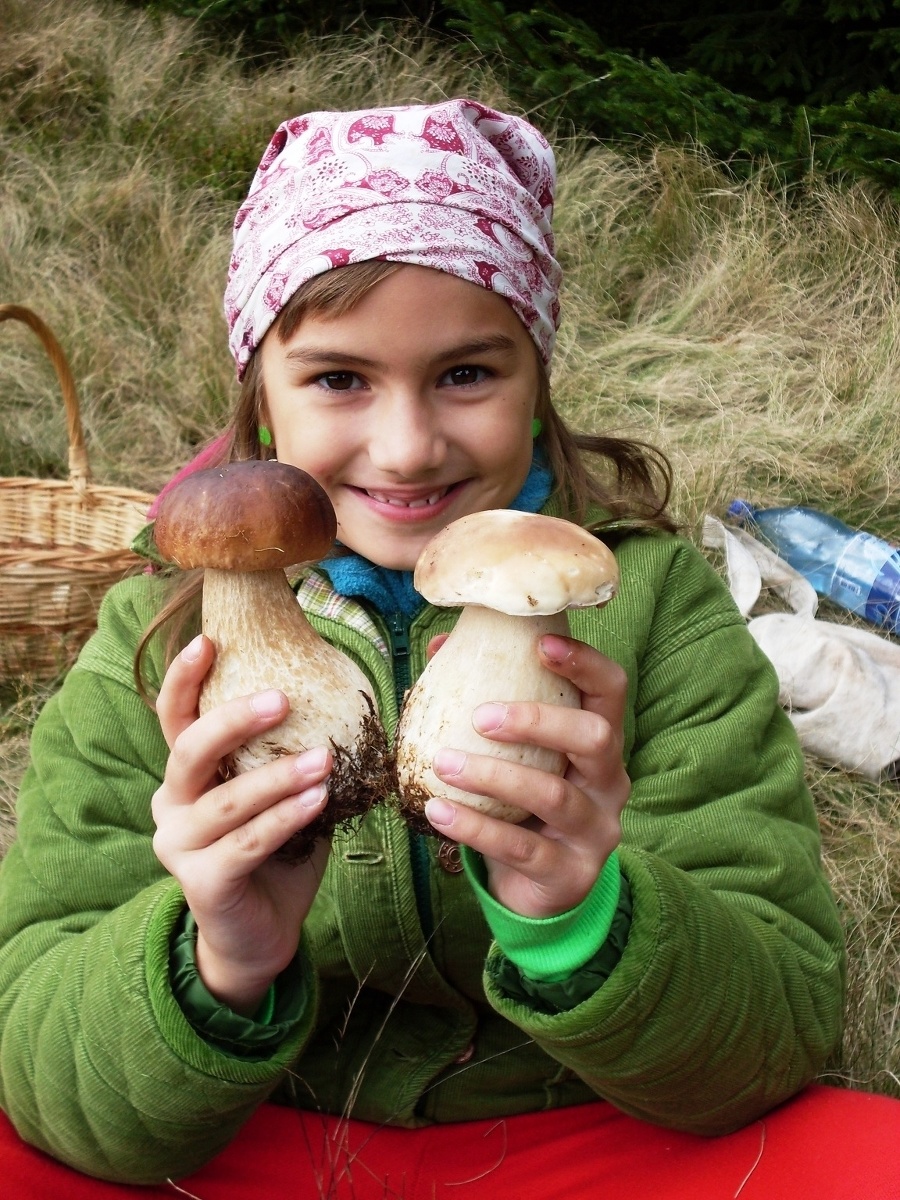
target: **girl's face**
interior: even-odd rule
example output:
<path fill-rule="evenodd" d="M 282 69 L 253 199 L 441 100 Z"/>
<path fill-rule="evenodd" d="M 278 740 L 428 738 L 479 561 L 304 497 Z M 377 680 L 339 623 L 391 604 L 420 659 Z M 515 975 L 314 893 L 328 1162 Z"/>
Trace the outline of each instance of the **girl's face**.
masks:
<path fill-rule="evenodd" d="M 351 311 L 339 317 L 306 317 L 285 344 L 274 334 L 265 337 L 259 350 L 268 418 L 279 460 L 306 470 L 323 486 L 335 507 L 340 542 L 384 567 L 412 570 L 425 543 L 451 520 L 484 509 L 506 507 L 518 494 L 530 469 L 533 446 L 531 428 L 539 386 L 539 367 L 533 342 L 507 301 L 493 292 L 433 269 L 405 265 L 375 285 Z"/>

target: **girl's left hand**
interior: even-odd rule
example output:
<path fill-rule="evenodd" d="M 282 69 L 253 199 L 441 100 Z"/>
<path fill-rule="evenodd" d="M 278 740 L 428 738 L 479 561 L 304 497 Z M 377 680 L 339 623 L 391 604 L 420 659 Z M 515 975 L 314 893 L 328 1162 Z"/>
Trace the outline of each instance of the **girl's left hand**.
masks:
<path fill-rule="evenodd" d="M 541 660 L 549 669 L 571 681 L 582 693 L 582 710 L 527 702 L 479 705 L 473 716 L 475 728 L 486 738 L 500 742 L 523 742 L 557 750 L 567 755 L 570 763 L 563 777 L 489 756 L 465 755 L 450 748 L 440 750 L 434 760 L 434 772 L 450 785 L 529 810 L 534 815 L 521 824 L 510 824 L 449 801 L 433 799 L 426 804 L 426 815 L 437 831 L 480 853 L 486 863 L 489 891 L 501 905 L 531 919 L 553 916 L 577 906 L 588 894 L 621 836 L 620 818 L 630 793 L 630 781 L 623 764 L 623 725 L 628 679 L 620 666 L 586 644 L 570 638 L 546 636 L 538 643 Z"/>

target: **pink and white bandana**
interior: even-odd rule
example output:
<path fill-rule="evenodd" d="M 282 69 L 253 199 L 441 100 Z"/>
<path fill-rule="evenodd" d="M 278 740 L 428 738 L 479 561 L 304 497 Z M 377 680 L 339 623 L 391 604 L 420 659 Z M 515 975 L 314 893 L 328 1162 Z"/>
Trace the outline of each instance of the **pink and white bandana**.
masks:
<path fill-rule="evenodd" d="M 316 112 L 290 119 L 277 128 L 234 222 L 234 247 L 224 301 L 231 346 L 240 379 L 252 354 L 280 310 L 305 281 L 332 268 L 375 258 L 436 268 L 494 291 L 507 299 L 535 341 L 545 362 L 549 362 L 559 321 L 558 291 L 561 277 L 551 226 L 555 180 L 555 156 L 543 136 L 526 121 L 463 98 L 438 104 L 342 112 Z"/>

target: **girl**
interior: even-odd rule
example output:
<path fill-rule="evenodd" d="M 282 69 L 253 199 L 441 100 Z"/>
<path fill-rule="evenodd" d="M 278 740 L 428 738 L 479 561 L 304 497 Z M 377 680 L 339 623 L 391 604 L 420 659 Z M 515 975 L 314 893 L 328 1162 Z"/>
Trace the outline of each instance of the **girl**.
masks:
<path fill-rule="evenodd" d="M 410 575 L 423 544 L 450 520 L 486 508 L 538 509 L 587 523 L 615 546 L 623 581 L 611 607 L 575 614 L 572 638 L 544 637 L 534 653 L 582 691 L 581 711 L 503 702 L 503 687 L 471 717 L 487 741 L 523 740 L 562 751 L 570 762 L 565 778 L 442 747 L 434 770 L 459 788 L 526 807 L 533 817 L 514 827 L 450 802 L 429 801 L 426 815 L 442 840 L 413 836 L 387 803 L 297 867 L 273 855 L 326 805 L 331 752 L 319 746 L 223 782 L 219 761 L 246 739 L 284 719 L 287 701 L 277 689 L 238 699 L 198 717 L 198 695 L 216 648 L 194 632 L 198 580 L 141 575 L 110 592 L 95 636 L 38 723 L 20 805 L 18 839 L 2 867 L 2 1104 L 8 1115 L 1 1165 L 17 1196 L 316 1197 L 550 1196 L 843 1197 L 895 1193 L 900 1177 L 883 1152 L 900 1107 L 883 1098 L 809 1086 L 839 1039 L 844 958 L 837 914 L 820 868 L 816 821 L 791 727 L 777 706 L 777 683 L 715 574 L 670 528 L 658 459 L 632 443 L 572 437 L 552 408 L 546 379 L 558 318 L 559 272 L 550 224 L 555 174 L 550 147 L 528 123 L 470 102 L 298 117 L 277 130 L 237 218 L 225 305 L 242 392 L 234 423 L 214 451 L 220 459 L 275 455 L 310 472 L 328 492 L 338 516 L 340 553 L 296 579 L 298 599 L 318 629 L 369 672 L 389 734 L 404 690 L 455 619 L 422 603 Z M 613 468 L 615 489 L 585 471 L 582 449 Z M 153 713 L 139 690 L 158 692 Z"/>

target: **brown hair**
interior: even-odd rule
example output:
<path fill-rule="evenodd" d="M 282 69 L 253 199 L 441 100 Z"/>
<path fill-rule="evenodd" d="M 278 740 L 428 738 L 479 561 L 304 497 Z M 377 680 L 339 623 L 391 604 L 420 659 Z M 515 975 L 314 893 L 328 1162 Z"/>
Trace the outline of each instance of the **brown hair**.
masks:
<path fill-rule="evenodd" d="M 589 526 L 601 531 L 610 526 L 674 531 L 676 525 L 666 511 L 671 489 L 671 468 L 663 453 L 645 443 L 627 439 L 587 435 L 570 431 L 553 407 L 548 374 L 536 350 L 540 382 L 535 414 L 543 424 L 539 442 L 547 454 L 563 516 L 584 524 L 592 507 L 602 508 L 608 516 Z M 370 260 L 320 274 L 301 286 L 278 315 L 271 328 L 280 341 L 287 342 L 307 315 L 338 317 L 351 310 L 379 282 L 403 264 L 377 260 Z M 247 365 L 235 410 L 224 441 L 220 463 L 272 457 L 274 450 L 259 443 L 259 427 L 266 424 L 266 403 L 259 355 L 254 354 Z M 170 596 L 143 635 L 136 650 L 134 671 L 139 693 L 148 700 L 142 669 L 144 655 L 151 638 L 167 625 L 166 661 L 172 661 L 188 630 L 198 624 L 202 571 L 187 571 L 175 576 Z M 588 468 L 583 455 L 596 455 L 610 480 L 605 482 Z"/>

